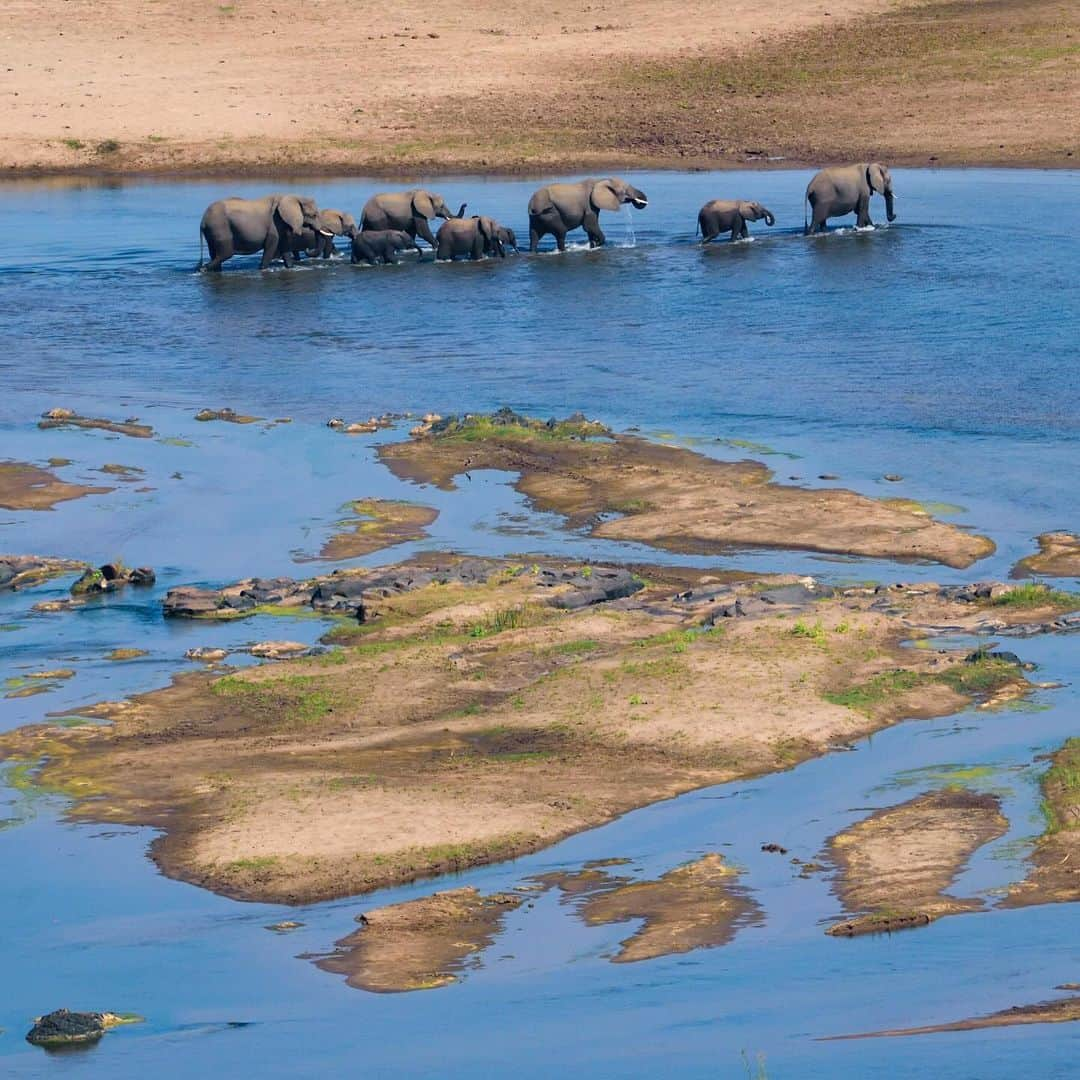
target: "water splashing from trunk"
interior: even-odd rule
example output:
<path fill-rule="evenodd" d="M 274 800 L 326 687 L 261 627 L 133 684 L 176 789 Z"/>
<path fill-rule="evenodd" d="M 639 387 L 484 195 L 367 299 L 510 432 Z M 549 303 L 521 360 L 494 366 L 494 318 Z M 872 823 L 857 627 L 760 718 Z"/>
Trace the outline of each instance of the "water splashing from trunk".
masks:
<path fill-rule="evenodd" d="M 624 238 L 621 246 L 632 248 L 636 246 L 636 236 L 633 216 L 633 212 L 629 204 L 625 203 L 621 207 L 621 213 L 624 223 Z"/>

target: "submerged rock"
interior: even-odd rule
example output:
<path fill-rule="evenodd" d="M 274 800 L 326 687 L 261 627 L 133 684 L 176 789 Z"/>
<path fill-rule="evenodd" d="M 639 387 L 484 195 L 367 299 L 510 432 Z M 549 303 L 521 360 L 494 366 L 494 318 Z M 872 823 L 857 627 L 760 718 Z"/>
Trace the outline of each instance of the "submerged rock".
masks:
<path fill-rule="evenodd" d="M 152 586 L 156 580 L 155 571 L 149 567 L 128 568 L 119 560 L 94 568 L 87 568 L 82 575 L 71 587 L 72 596 L 80 596 L 103 592 L 115 591 L 127 585 L 142 587 Z"/>

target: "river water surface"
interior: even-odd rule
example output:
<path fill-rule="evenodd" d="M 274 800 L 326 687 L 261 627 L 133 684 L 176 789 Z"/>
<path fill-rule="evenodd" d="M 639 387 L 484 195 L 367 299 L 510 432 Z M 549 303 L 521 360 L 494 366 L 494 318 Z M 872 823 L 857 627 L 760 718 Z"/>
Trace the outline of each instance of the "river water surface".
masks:
<path fill-rule="evenodd" d="M 498 473 L 476 473 L 465 491 L 416 493 L 375 462 L 373 446 L 404 431 L 348 438 L 325 428 L 328 417 L 511 407 L 544 417 L 577 411 L 730 460 L 752 456 L 812 487 L 827 473 L 864 494 L 912 497 L 996 540 L 998 553 L 968 571 L 753 551 L 688 564 L 806 572 L 829 581 L 1002 578 L 1042 531 L 1080 528 L 1080 298 L 1080 175 L 1074 172 L 895 170 L 898 220 L 889 228 L 802 238 L 803 172 L 630 175 L 651 199 L 647 211 L 605 218 L 609 248 L 468 264 L 354 268 L 345 260 L 263 273 L 237 258 L 219 275 L 196 274 L 199 214 L 217 195 L 268 191 L 262 183 L 8 184 L 0 192 L 0 459 L 70 459 L 59 476 L 116 488 L 42 512 L 0 511 L 0 550 L 154 565 L 159 585 L 57 616 L 30 612 L 34 602 L 65 595 L 71 579 L 0 599 L 0 680 L 64 666 L 76 673 L 47 694 L 0 700 L 0 728 L 155 687 L 192 666 L 182 656 L 190 646 L 319 636 L 319 623 L 265 618 L 224 626 L 165 624 L 157 601 L 171 585 L 307 572 L 294 559 L 318 549 L 349 498 L 414 497 L 441 510 L 428 539 L 360 560 L 375 565 L 425 549 L 679 562 L 638 545 L 594 541 L 529 508 Z M 486 890 L 511 887 L 530 874 L 618 856 L 649 877 L 713 849 L 736 863 L 765 917 L 722 948 L 624 966 L 607 959 L 631 926 L 587 928 L 551 893 L 509 916 L 504 934 L 459 984 L 437 991 L 380 997 L 351 989 L 297 955 L 327 951 L 362 909 L 429 893 L 440 881 L 300 910 L 234 902 L 159 876 L 145 854 L 152 832 L 63 823 L 63 805 L 7 774 L 0 792 L 0 1073 L 15 1076 L 450 1076 L 741 1077 L 761 1053 L 770 1078 L 1074 1077 L 1080 1042 L 1075 1025 L 1041 1025 L 893 1040 L 820 1042 L 820 1036 L 948 1021 L 1053 997 L 1055 984 L 1080 979 L 1076 905 L 971 913 L 892 937 L 834 940 L 821 929 L 839 910 L 827 877 L 796 878 L 788 862 L 758 850 L 768 840 L 813 860 L 828 837 L 870 812 L 934 787 L 952 766 L 992 766 L 981 784 L 1001 794 L 1011 831 L 975 858 L 953 891 L 989 899 L 1022 875 L 1031 839 L 1040 832 L 1039 758 L 1078 731 L 1078 639 L 1042 636 L 1016 646 L 1063 688 L 1038 692 L 1033 704 L 898 725 L 856 748 L 760 780 L 723 785 L 644 809 L 528 858 L 453 878 Z M 84 1053 L 48 1056 L 22 1042 L 30 1017 L 60 1006 L 140 1012 L 148 1018 Z M 778 216 L 749 243 L 695 244 L 696 209 L 715 196 L 758 198 Z M 524 206 L 537 181 L 467 179 L 433 184 L 450 203 L 493 215 L 527 236 Z M 37 415 L 52 406 L 153 424 L 152 440 L 36 428 Z M 321 204 L 354 211 L 384 182 L 303 182 Z M 224 407 L 294 422 L 274 427 L 194 423 L 196 409 Z M 108 463 L 138 466 L 145 474 L 129 484 L 93 471 Z M 135 646 L 148 654 L 125 664 L 104 659 L 110 649 Z M 284 917 L 306 925 L 284 937 L 263 928 Z"/>

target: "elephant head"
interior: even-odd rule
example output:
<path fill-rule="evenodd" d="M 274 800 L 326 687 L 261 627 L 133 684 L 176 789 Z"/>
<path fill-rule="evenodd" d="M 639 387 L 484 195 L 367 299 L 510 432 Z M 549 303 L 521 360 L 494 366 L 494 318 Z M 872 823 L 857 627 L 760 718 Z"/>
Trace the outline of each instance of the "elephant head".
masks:
<path fill-rule="evenodd" d="M 516 251 L 516 245 L 513 241 L 511 232 L 492 218 L 485 216 L 477 216 L 475 220 L 477 229 L 483 241 L 483 249 L 486 253 L 493 254 L 501 258 L 506 255 L 505 246 L 508 242 Z"/>
<path fill-rule="evenodd" d="M 884 195 L 886 206 L 887 219 L 891 222 L 895 220 L 894 205 L 894 197 L 890 172 L 888 168 L 878 163 L 869 163 L 866 169 L 866 177 L 871 193 L 876 192 Z"/>
<path fill-rule="evenodd" d="M 406 250 L 413 249 L 419 251 L 421 250 L 414 237 L 407 232 L 400 230 L 389 230 L 389 238 L 393 244 L 395 250 Z"/>
<path fill-rule="evenodd" d="M 429 219 L 437 217 L 447 220 L 454 216 L 446 205 L 441 195 L 421 189 L 415 189 L 410 192 L 413 215 L 418 218 Z M 464 211 L 464 203 L 458 216 Z"/>
<path fill-rule="evenodd" d="M 497 233 L 500 242 L 505 246 L 511 248 L 517 253 L 518 247 L 515 234 L 512 228 L 499 225 Z"/>
<path fill-rule="evenodd" d="M 610 177 L 604 179 L 593 181 L 589 196 L 592 207 L 597 211 L 603 210 L 614 211 L 619 209 L 622 204 L 630 203 L 637 209 L 644 209 L 649 201 L 643 192 L 619 178 Z"/>
<path fill-rule="evenodd" d="M 766 208 L 758 202 L 748 202 L 744 201 L 739 204 L 739 214 L 746 220 L 750 220 L 755 221 L 764 219 L 767 226 L 772 227 L 775 223 L 775 216 Z"/>
<path fill-rule="evenodd" d="M 333 235 L 320 225 L 318 207 L 312 198 L 289 194 L 277 196 L 274 208 L 275 218 L 285 227 L 286 231 L 299 235 L 307 228 L 327 236 Z"/>
<path fill-rule="evenodd" d="M 358 231 L 355 219 L 351 214 L 336 210 L 322 210 L 319 215 L 319 221 L 320 229 L 326 229 L 330 234 L 344 236 L 351 239 Z"/>

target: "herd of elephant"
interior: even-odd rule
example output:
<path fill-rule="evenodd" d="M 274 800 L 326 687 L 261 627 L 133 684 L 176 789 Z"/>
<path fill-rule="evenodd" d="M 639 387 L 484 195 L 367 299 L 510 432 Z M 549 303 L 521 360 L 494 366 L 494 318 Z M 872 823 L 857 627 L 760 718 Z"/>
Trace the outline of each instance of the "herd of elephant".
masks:
<path fill-rule="evenodd" d="M 518 244 L 513 230 L 484 215 L 464 216 L 466 203 L 453 215 L 440 195 L 423 189 L 374 195 L 364 206 L 359 227 L 352 215 L 335 209 L 319 209 L 312 198 L 296 195 L 269 195 L 259 199 L 227 198 L 209 205 L 199 227 L 209 252 L 208 270 L 218 270 L 232 255 L 262 253 L 262 270 L 279 257 L 288 268 L 300 256 L 329 258 L 336 236 L 350 240 L 352 263 L 393 263 L 399 251 L 418 248 L 418 236 L 433 248 L 436 259 L 503 257 Z M 559 251 L 565 250 L 567 233 L 583 227 L 592 248 L 606 242 L 599 224 L 599 211 L 614 211 L 627 204 L 641 210 L 649 204 L 645 194 L 622 179 L 612 177 L 546 185 L 533 193 L 528 205 L 530 251 L 536 252 L 543 237 L 552 235 Z M 869 203 L 875 192 L 884 196 L 888 221 L 894 221 L 892 180 L 888 168 L 876 162 L 822 169 L 810 180 L 804 200 L 811 213 L 804 215 L 804 231 L 809 234 L 823 231 L 828 220 L 855 212 L 857 227 L 871 226 Z M 748 237 L 747 222 L 764 219 L 768 227 L 776 223 L 774 214 L 757 201 L 715 199 L 705 204 L 698 213 L 698 230 L 706 243 L 729 231 L 732 241 Z M 436 217 L 444 220 L 434 235 L 429 222 Z"/>

